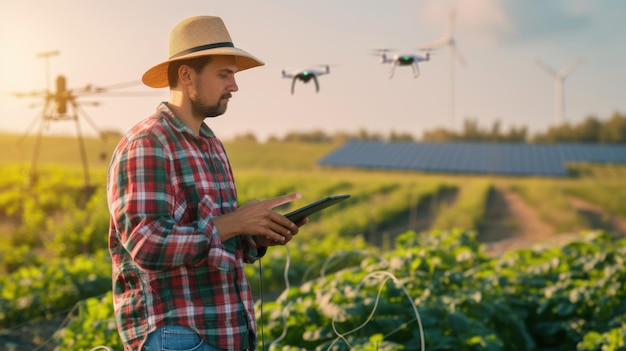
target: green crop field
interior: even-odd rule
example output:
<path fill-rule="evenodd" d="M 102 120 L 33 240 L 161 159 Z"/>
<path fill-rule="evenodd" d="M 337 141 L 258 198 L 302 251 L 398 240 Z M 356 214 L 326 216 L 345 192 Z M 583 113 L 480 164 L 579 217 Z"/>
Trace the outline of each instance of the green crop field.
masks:
<path fill-rule="evenodd" d="M 626 276 L 621 238 L 625 234 L 626 202 L 626 167 L 617 165 L 571 165 L 572 176 L 566 179 L 434 174 L 399 171 L 320 168 L 315 162 L 340 144 L 336 143 L 270 142 L 234 141 L 225 143 L 234 169 L 241 203 L 298 191 L 304 198 L 276 210 L 284 212 L 329 194 L 350 193 L 352 198 L 313 216 L 288 248 L 273 248 L 263 260 L 263 291 L 259 291 L 259 267 L 246 267 L 256 296 L 264 295 L 262 316 L 258 301 L 258 321 L 264 325 L 265 349 L 306 350 L 419 350 L 422 341 L 427 350 L 623 350 L 626 327 L 626 304 L 621 286 Z M 38 157 L 34 163 L 35 138 L 0 133 L 0 215 L 0 349 L 11 347 L 16 350 L 47 346 L 61 350 L 88 350 L 102 344 L 121 349 L 114 327 L 110 290 L 110 264 L 106 250 L 108 215 L 104 188 L 108 159 L 118 139 L 85 139 L 88 174 L 86 178 L 77 139 L 65 137 L 46 137 L 41 141 Z M 65 323 L 55 325 L 56 335 L 23 341 L 17 328 L 60 318 Z M 494 242 L 523 238 L 526 244 L 499 251 L 487 251 Z M 551 244 L 551 239 L 566 234 L 569 240 Z"/>

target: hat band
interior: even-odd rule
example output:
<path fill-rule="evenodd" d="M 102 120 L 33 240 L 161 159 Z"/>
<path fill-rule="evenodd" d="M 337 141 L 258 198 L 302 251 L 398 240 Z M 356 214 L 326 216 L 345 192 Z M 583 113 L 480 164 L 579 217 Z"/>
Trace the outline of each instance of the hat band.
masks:
<path fill-rule="evenodd" d="M 216 43 L 199 46 L 188 49 L 180 52 L 170 57 L 170 59 L 196 52 L 206 50 L 217 48 L 226 47 L 234 47 L 234 44 L 231 42 L 218 42 L 220 43 Z"/>

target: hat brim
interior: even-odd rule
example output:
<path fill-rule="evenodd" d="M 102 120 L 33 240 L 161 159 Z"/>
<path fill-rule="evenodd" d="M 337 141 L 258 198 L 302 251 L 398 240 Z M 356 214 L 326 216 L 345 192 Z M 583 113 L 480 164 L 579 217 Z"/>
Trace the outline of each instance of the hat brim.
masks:
<path fill-rule="evenodd" d="M 169 63 L 171 62 L 204 56 L 223 55 L 234 56 L 236 60 L 236 65 L 239 71 L 245 70 L 251 68 L 264 65 L 264 62 L 243 50 L 237 48 L 227 47 L 222 48 L 216 48 L 192 53 L 165 61 L 147 70 L 142 77 L 142 82 L 146 85 L 153 88 L 163 88 L 169 86 L 168 77 L 168 71 Z"/>

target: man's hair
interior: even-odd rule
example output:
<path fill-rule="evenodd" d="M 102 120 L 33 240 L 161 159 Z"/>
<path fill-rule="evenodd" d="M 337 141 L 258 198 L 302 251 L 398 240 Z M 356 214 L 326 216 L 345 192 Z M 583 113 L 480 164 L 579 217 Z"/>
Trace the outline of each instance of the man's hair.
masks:
<path fill-rule="evenodd" d="M 192 68 L 197 73 L 201 72 L 206 65 L 210 63 L 212 57 L 209 55 L 194 58 L 185 60 L 173 61 L 169 63 L 168 70 L 168 77 L 169 87 L 171 88 L 175 87 L 178 83 L 178 70 L 182 65 L 186 65 Z"/>

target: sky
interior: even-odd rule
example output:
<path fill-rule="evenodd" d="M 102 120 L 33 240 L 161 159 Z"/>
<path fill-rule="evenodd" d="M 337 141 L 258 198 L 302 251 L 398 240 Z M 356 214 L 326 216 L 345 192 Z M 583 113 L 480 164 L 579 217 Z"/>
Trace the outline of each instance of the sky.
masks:
<path fill-rule="evenodd" d="M 17 98 L 11 93 L 53 89 L 55 77 L 65 75 L 69 90 L 87 86 L 108 87 L 139 80 L 147 69 L 167 59 L 169 32 L 179 21 L 194 15 L 216 15 L 222 17 L 236 46 L 265 61 L 265 66 L 240 72 L 236 76 L 238 87 L 224 115 L 206 121 L 223 140 L 252 132 L 260 140 L 293 132 L 355 133 L 362 130 L 387 135 L 391 132 L 408 133 L 419 139 L 424 132 L 439 128 L 461 130 L 463 121 L 471 118 L 487 129 L 499 120 L 503 129 L 526 126 L 530 133 L 542 132 L 557 122 L 555 80 L 538 62 L 558 71 L 577 64 L 564 81 L 564 122 L 576 124 L 591 116 L 606 120 L 616 113 L 626 113 L 626 10 L 626 2 L 621 0 L 308 0 L 174 1 L 158 0 L 108 1 L 76 0 L 0 0 L 0 130 L 21 133 L 34 133 L 36 123 L 41 120 L 43 98 Z M 125 131 L 154 112 L 159 103 L 168 99 L 168 89 L 152 89 L 138 84 L 113 91 L 119 94 L 95 94 L 78 98 L 81 108 L 78 118 L 83 133 L 94 135 L 103 130 Z M 453 11 L 455 15 L 453 37 L 466 65 L 452 60 L 450 46 L 432 52 L 429 61 L 419 63 L 420 75 L 415 79 L 410 67 L 398 67 L 390 80 L 390 64 L 381 64 L 378 49 L 394 49 L 388 53 L 425 54 L 417 50 L 445 36 Z M 314 84 L 297 82 L 292 96 L 290 79 L 281 78 L 281 70 L 315 68 L 322 64 L 330 64 L 330 74 L 319 77 L 320 91 L 316 94 Z M 54 121 L 45 132 L 52 134 L 77 134 L 74 121 Z M 60 54 L 42 59 L 38 54 L 56 51 Z"/>

